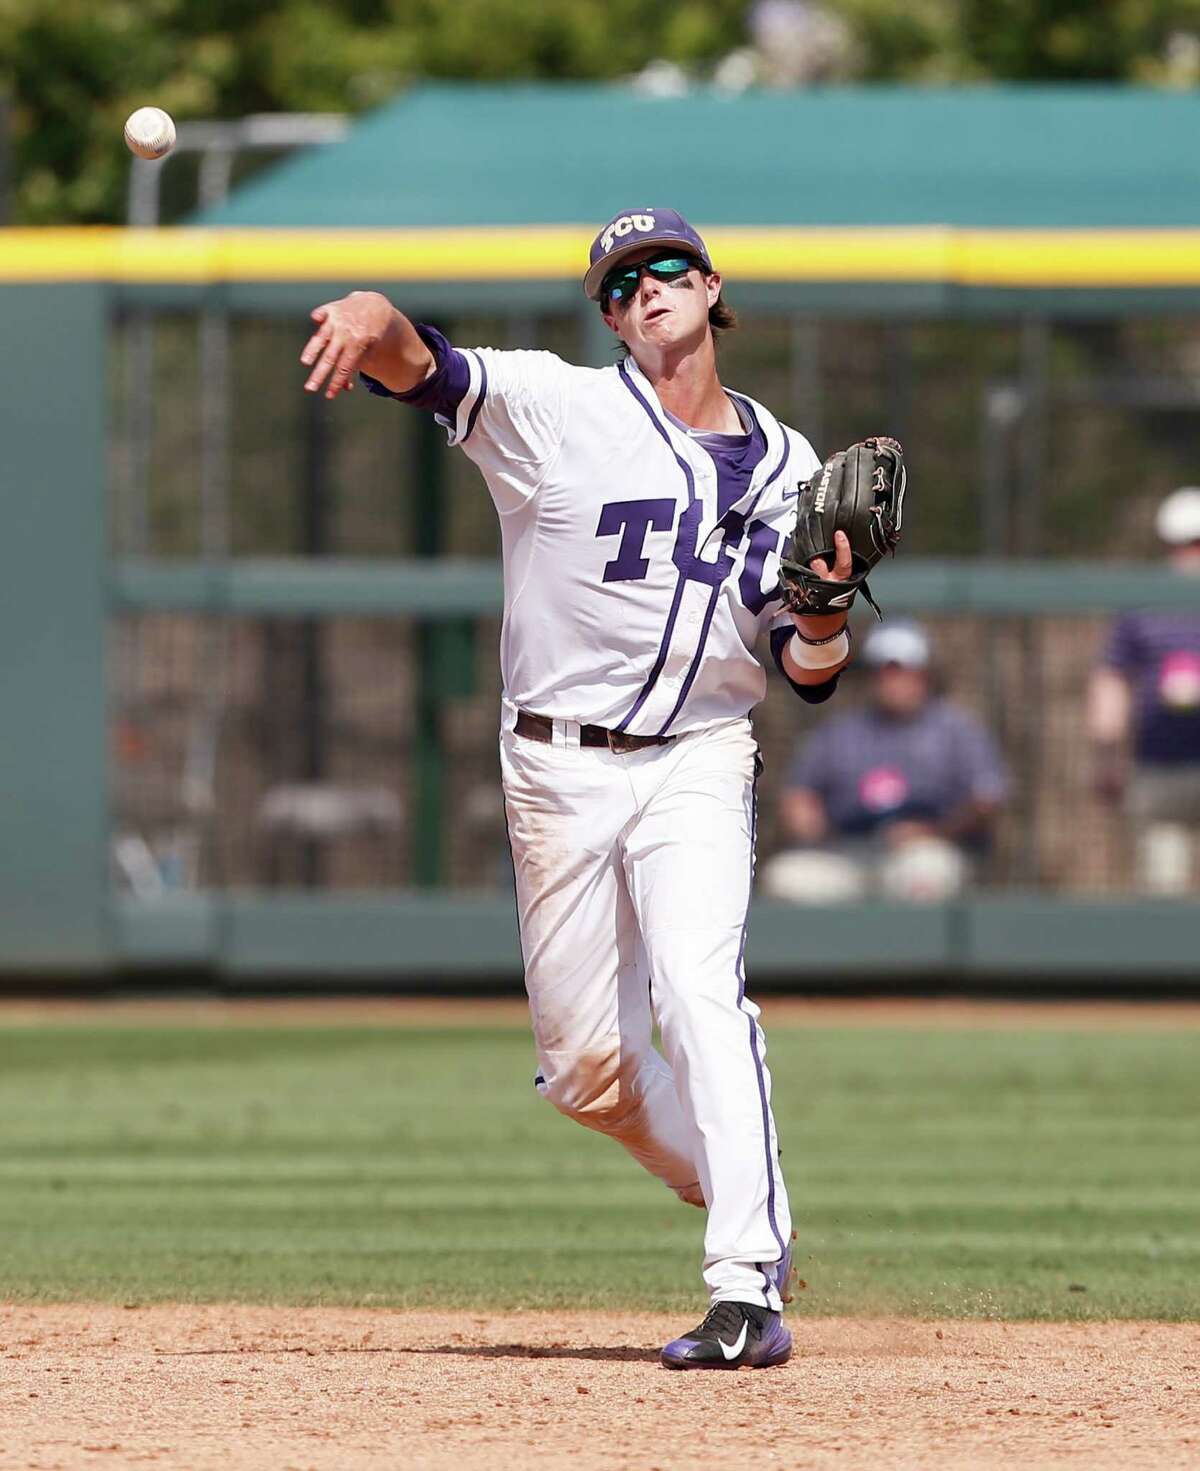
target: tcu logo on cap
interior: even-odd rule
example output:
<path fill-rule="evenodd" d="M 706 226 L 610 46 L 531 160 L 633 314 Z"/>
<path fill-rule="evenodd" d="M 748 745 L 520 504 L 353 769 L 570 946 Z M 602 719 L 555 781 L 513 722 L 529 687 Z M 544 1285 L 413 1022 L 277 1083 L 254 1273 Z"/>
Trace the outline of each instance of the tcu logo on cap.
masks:
<path fill-rule="evenodd" d="M 655 228 L 655 219 L 653 215 L 645 214 L 637 214 L 629 216 L 622 216 L 609 225 L 601 237 L 602 250 L 606 253 L 611 249 L 615 238 L 626 236 L 635 229 L 641 232 L 649 232 Z"/>

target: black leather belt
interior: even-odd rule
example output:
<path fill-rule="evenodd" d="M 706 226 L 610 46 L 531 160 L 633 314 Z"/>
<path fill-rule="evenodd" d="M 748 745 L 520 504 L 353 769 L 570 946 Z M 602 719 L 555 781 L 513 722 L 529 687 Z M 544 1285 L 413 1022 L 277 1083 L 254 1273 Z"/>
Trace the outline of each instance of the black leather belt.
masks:
<path fill-rule="evenodd" d="M 624 753 L 650 747 L 670 744 L 674 738 L 670 736 L 639 736 L 592 725 L 580 725 L 580 745 L 590 747 L 605 747 L 616 753 Z M 544 743 L 553 743 L 553 722 L 551 718 L 520 710 L 515 723 L 515 734 Z"/>

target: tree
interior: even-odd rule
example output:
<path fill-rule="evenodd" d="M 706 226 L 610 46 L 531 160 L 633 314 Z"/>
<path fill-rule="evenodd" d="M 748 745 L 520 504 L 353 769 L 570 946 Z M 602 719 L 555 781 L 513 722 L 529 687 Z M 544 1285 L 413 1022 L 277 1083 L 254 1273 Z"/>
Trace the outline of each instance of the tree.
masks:
<path fill-rule="evenodd" d="M 240 116 L 251 111 L 364 111 L 421 78 L 597 80 L 630 75 L 657 58 L 673 61 L 705 78 L 720 58 L 747 41 L 745 0 L 685 0 L 658 8 L 636 0 L 257 0 L 252 6 L 237 0 L 0 0 L 0 82 L 12 99 L 16 219 L 29 224 L 122 220 L 129 161 L 121 143 L 121 124 L 134 106 L 162 105 L 178 119 Z M 844 20 L 853 38 L 846 65 L 852 75 L 868 80 L 910 81 L 1047 80 L 1194 82 L 1200 67 L 1200 0 L 916 0 L 824 0 L 823 9 Z M 792 0 L 811 11 L 819 0 Z"/>
<path fill-rule="evenodd" d="M 1194 86 L 1200 69 L 1200 0 L 1034 0 L 909 0 L 901 7 L 892 0 L 830 0 L 829 7 L 845 17 L 860 41 L 863 77 L 898 81 L 1127 82 Z"/>
<path fill-rule="evenodd" d="M 687 63 L 709 63 L 738 43 L 742 33 L 740 0 L 688 0 L 674 7 L 647 7 L 638 0 L 457 0 L 454 5 L 408 0 L 201 0 L 0 0 L 0 75 L 13 103 L 15 218 L 29 224 L 122 220 L 129 159 L 120 139 L 124 119 L 137 105 L 162 105 L 178 119 L 240 116 L 254 111 L 361 111 L 382 102 L 416 79 L 597 79 L 621 76 L 664 54 Z"/>

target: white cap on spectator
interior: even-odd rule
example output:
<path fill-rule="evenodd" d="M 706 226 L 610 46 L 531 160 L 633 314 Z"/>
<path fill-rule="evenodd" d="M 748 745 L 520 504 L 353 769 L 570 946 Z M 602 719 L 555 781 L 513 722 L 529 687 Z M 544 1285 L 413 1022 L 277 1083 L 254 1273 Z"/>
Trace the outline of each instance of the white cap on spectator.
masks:
<path fill-rule="evenodd" d="M 891 664 L 914 669 L 927 669 L 931 661 L 931 649 L 928 637 L 920 626 L 910 621 L 888 622 L 873 630 L 864 643 L 863 654 L 864 662 L 876 668 Z"/>
<path fill-rule="evenodd" d="M 1156 530 L 1161 540 L 1170 545 L 1183 545 L 1200 540 L 1200 487 L 1185 486 L 1174 491 L 1161 502 L 1156 515 Z"/>

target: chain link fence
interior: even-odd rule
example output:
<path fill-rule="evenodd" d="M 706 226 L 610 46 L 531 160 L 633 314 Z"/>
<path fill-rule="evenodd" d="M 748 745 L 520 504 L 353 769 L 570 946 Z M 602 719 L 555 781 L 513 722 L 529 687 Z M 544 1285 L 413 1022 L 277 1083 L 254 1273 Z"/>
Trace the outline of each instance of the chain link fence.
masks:
<path fill-rule="evenodd" d="M 1172 318 L 1116 323 L 823 323 L 784 316 L 747 319 L 721 346 L 722 376 L 808 433 L 819 452 L 885 428 L 907 442 L 914 486 L 903 556 L 1151 557 L 1153 507 L 1171 487 L 1200 477 L 1195 448 L 1200 399 L 1200 322 Z M 230 617 L 148 612 L 116 615 L 110 624 L 116 881 L 137 891 L 230 886 L 385 889 L 412 884 L 423 815 L 417 622 L 401 617 Z M 254 316 L 230 321 L 225 503 L 205 506 L 201 325 L 197 316 L 173 312 L 148 318 L 156 391 L 151 405 L 135 397 L 134 351 L 145 351 L 146 316 L 120 319 L 112 336 L 112 546 L 116 558 L 193 558 L 206 549 L 205 523 L 220 513 L 230 557 L 379 558 L 430 554 L 490 558 L 498 554 L 497 522 L 478 474 L 462 454 L 434 448 L 417 415 L 357 392 L 330 405 L 302 394 L 299 358 L 306 322 Z M 1083 718 L 1086 681 L 1109 621 L 1100 617 L 940 616 L 927 621 L 945 694 L 976 714 L 1000 744 L 1012 787 L 981 882 L 1068 893 L 1120 892 L 1132 882 L 1124 819 L 1095 796 Z M 454 889 L 503 888 L 509 873 L 496 759 L 498 621 L 488 615 L 449 648 L 461 667 L 435 713 L 445 772 L 438 846 L 442 882 Z M 755 719 L 766 764 L 760 797 L 762 857 L 780 848 L 779 793 L 795 745 L 835 707 L 809 710 L 775 676 Z M 461 344 L 541 345 L 578 360 L 585 349 L 578 318 L 495 317 L 439 323 Z M 868 677 L 852 670 L 835 704 L 840 712 L 864 697 Z M 418 492 L 431 467 L 441 482 L 435 503 Z"/>

